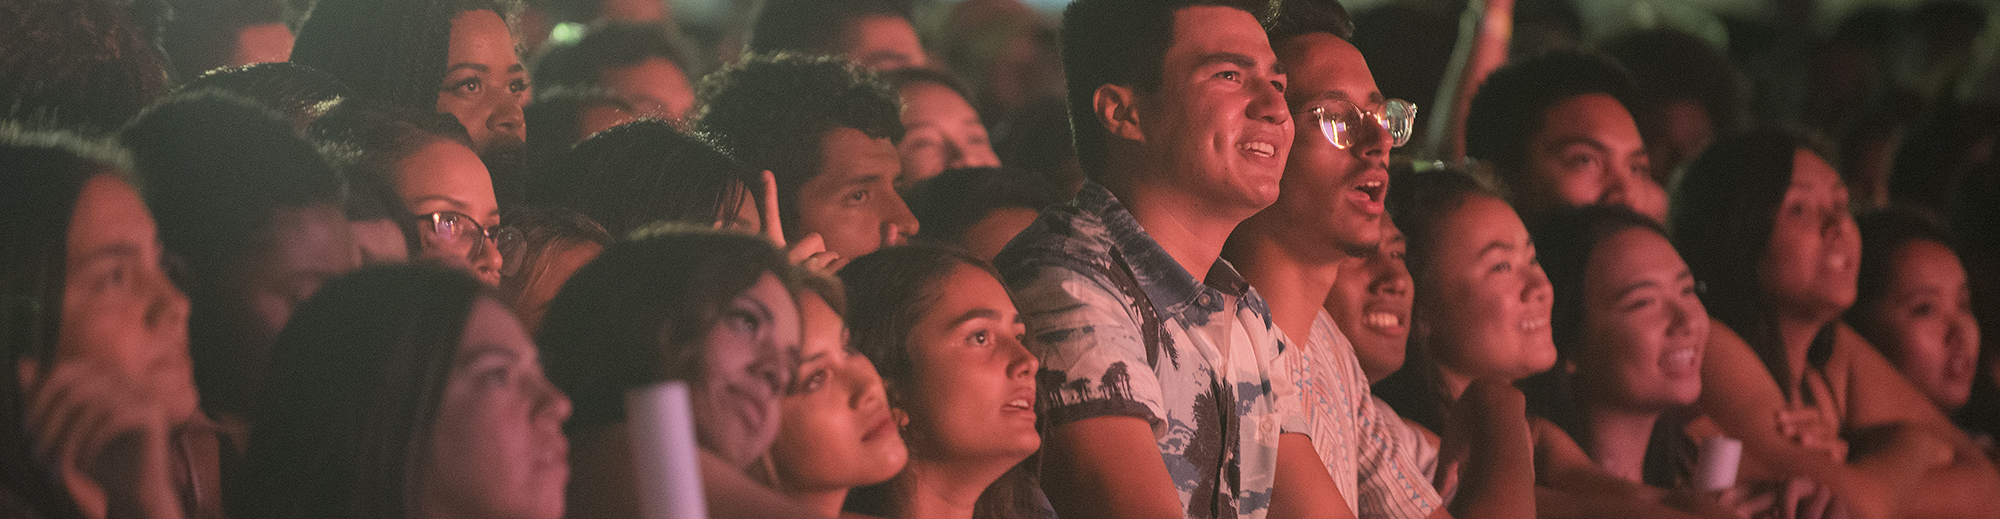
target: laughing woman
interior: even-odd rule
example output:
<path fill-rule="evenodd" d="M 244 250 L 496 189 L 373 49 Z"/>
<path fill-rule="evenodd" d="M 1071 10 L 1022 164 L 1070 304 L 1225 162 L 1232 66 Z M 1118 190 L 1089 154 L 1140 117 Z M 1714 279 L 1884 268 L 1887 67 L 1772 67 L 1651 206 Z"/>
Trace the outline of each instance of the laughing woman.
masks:
<path fill-rule="evenodd" d="M 1837 172 L 1798 135 L 1773 130 L 1760 130 L 1718 141 L 1690 165 L 1676 189 L 1670 223 L 1674 242 L 1695 276 L 1709 288 L 1701 299 L 1715 320 L 1702 362 L 1703 391 L 1700 406 L 1728 435 L 1743 440 L 1745 473 L 1806 477 L 1828 484 L 1861 519 L 1908 516 L 1970 516 L 2000 508 L 2000 476 L 1969 439 L 1860 336 L 1837 320 L 1855 301 L 1861 252 L 1859 231 L 1848 211 L 1848 193 Z"/>
<path fill-rule="evenodd" d="M 1040 447 L 1034 404 L 1038 361 L 1022 344 L 1024 329 L 1011 300 L 988 264 L 958 250 L 927 246 L 889 248 L 857 259 L 839 272 L 848 287 L 853 345 L 879 365 L 891 403 L 904 418 L 903 435 L 909 445 L 910 463 L 896 478 L 858 499 L 850 509 L 900 519 L 1041 518 L 1044 508 L 1029 459 Z"/>

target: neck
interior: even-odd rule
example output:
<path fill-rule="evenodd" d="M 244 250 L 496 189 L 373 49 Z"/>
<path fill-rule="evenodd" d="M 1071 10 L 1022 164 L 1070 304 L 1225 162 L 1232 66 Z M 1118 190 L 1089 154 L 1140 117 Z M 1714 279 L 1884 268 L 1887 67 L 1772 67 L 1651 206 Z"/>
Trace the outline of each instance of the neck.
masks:
<path fill-rule="evenodd" d="M 1190 193 L 1179 186 L 1150 184 L 1145 182 L 1117 182 L 1105 184 L 1156 243 L 1198 282 L 1205 282 L 1205 276 L 1218 258 L 1230 233 L 1256 210 L 1220 205 L 1199 193 Z M 1144 178 L 1142 173 L 1125 172 L 1105 175 L 1107 181 L 1113 178 Z"/>
<path fill-rule="evenodd" d="M 1779 342 L 1782 346 L 1790 380 L 1782 381 L 1793 395 L 1799 387 L 1807 367 L 1807 354 L 1815 337 L 1829 322 L 1830 318 L 1811 316 L 1780 316 L 1777 322 L 1777 330 Z"/>
<path fill-rule="evenodd" d="M 1633 482 L 1643 482 L 1644 464 L 1652 430 L 1659 416 L 1659 412 L 1631 412 L 1586 404 L 1584 404 L 1588 454 L 1601 467 L 1611 474 Z"/>
<path fill-rule="evenodd" d="M 1335 254 L 1312 254 L 1301 247 L 1297 237 L 1279 236 L 1265 230 L 1271 227 L 1246 223 L 1228 242 L 1225 255 L 1269 306 L 1274 323 L 1295 341 L 1308 340 L 1312 326 L 1339 275 L 1340 258 Z"/>
<path fill-rule="evenodd" d="M 948 463 L 943 461 L 913 458 L 894 483 L 896 508 L 893 518 L 902 519 L 971 519 L 975 504 L 982 493 L 1012 466 L 990 466 L 968 463 Z"/>
<path fill-rule="evenodd" d="M 839 517 L 846 498 L 849 492 L 848 488 L 842 487 L 825 490 L 801 490 L 785 489 L 783 493 L 825 517 Z"/>
<path fill-rule="evenodd" d="M 1440 369 L 1439 381 L 1444 387 L 1446 394 L 1449 398 L 1449 402 L 1456 402 L 1470 385 L 1474 378 L 1462 375 L 1447 369 Z"/>

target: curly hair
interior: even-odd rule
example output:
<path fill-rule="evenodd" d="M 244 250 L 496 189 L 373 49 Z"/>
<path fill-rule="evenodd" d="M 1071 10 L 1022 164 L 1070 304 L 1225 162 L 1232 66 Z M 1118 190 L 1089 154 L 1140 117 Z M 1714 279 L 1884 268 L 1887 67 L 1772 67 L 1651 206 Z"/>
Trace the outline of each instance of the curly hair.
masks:
<path fill-rule="evenodd" d="M 873 74 L 848 61 L 833 57 L 811 57 L 782 53 L 771 55 L 753 55 L 704 79 L 698 89 L 696 107 L 691 117 L 696 130 L 705 134 L 752 171 L 771 170 L 777 182 L 782 221 L 796 221 L 798 192 L 803 184 L 819 174 L 823 136 L 838 128 L 853 128 L 872 138 L 900 141 L 904 133 L 897 94 Z"/>
<path fill-rule="evenodd" d="M 107 0 L 11 0 L 0 3 L 0 56 L 0 108 L 0 118 L 15 120 L 41 129 L 70 131 L 91 136 L 103 136 L 114 131 L 167 91 L 166 63 L 130 3 Z"/>

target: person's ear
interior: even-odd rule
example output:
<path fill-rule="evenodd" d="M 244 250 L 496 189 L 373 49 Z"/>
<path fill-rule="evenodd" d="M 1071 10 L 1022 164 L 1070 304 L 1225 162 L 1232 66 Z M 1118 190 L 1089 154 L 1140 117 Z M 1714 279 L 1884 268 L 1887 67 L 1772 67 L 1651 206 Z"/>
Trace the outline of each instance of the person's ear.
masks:
<path fill-rule="evenodd" d="M 1132 141 L 1143 143 L 1144 138 L 1139 119 L 1137 95 L 1131 87 L 1113 84 L 1099 85 L 1093 94 L 1093 111 L 1097 116 L 1101 124 L 1109 134 Z"/>

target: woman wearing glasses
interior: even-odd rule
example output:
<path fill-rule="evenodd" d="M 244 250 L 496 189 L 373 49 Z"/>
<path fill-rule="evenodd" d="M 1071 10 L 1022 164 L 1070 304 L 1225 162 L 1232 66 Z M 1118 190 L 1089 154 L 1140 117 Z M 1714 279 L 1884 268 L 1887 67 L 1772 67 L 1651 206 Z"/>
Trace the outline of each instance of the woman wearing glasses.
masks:
<path fill-rule="evenodd" d="M 473 151 L 464 129 L 448 116 L 397 111 L 348 102 L 313 124 L 312 131 L 330 150 L 352 181 L 362 185 L 356 192 L 375 191 L 392 198 L 407 211 L 412 256 L 467 270 L 488 285 L 497 285 L 507 264 L 501 252 L 518 250 L 521 240 L 518 230 L 500 226 L 499 210 L 488 171 Z"/>

